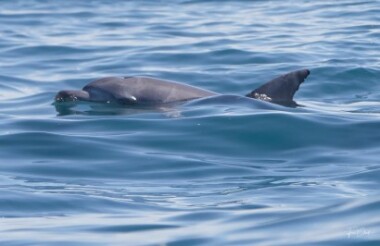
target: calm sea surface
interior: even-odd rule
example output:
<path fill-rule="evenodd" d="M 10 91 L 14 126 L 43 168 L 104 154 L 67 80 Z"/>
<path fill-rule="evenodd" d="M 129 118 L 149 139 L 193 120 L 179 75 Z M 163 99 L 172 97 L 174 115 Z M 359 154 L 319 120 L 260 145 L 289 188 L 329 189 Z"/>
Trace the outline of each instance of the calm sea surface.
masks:
<path fill-rule="evenodd" d="M 328 1 L 196 1 L 126 1 L 104 0 L 82 1 L 8 0 L 0 3 L 0 245 L 380 245 L 380 2 L 356 0 Z M 263 83 L 283 73 L 302 68 L 310 68 L 311 74 L 294 98 L 303 107 L 293 108 L 242 99 L 221 101 L 198 100 L 173 107 L 155 109 L 123 108 L 84 104 L 66 112 L 58 112 L 52 103 L 56 92 L 62 89 L 77 89 L 94 79 L 106 76 L 143 75 L 183 82 L 225 94 L 244 95 Z"/>

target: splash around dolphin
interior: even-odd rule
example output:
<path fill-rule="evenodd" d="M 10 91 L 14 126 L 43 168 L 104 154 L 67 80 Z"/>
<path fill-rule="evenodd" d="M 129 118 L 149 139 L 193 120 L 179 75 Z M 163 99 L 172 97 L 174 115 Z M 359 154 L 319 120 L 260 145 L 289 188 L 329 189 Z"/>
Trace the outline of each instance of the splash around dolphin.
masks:
<path fill-rule="evenodd" d="M 55 103 L 84 101 L 102 103 L 115 103 L 121 105 L 153 105 L 187 101 L 195 99 L 210 97 L 220 95 L 219 93 L 195 87 L 185 84 L 177 82 L 147 77 L 106 77 L 94 81 L 84 86 L 82 90 L 63 90 L 58 92 L 55 98 Z M 302 69 L 282 75 L 266 83 L 247 94 L 246 97 L 267 101 L 284 105 L 297 105 L 293 100 L 294 95 L 303 81 L 304 81 L 311 72 L 307 69 Z"/>

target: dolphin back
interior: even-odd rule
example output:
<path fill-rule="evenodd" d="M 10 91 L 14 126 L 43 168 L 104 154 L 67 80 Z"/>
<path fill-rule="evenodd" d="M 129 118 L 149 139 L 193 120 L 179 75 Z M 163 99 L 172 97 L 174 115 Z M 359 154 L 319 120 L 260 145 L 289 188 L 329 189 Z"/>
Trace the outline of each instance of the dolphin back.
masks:
<path fill-rule="evenodd" d="M 83 90 L 89 92 L 91 101 L 116 101 L 123 104 L 139 103 L 167 103 L 181 101 L 204 97 L 215 95 L 216 93 L 176 82 L 146 77 L 109 77 L 107 78 L 103 78 L 92 82 L 84 87 Z"/>

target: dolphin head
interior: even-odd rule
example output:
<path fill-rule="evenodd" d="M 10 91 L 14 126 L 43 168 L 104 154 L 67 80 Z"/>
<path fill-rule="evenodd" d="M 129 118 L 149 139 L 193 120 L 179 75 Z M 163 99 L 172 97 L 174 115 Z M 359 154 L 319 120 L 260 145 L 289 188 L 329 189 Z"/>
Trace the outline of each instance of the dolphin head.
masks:
<path fill-rule="evenodd" d="M 88 101 L 90 97 L 88 92 L 81 90 L 61 90 L 63 91 L 59 91 L 55 97 L 55 101 L 58 102 L 65 102 L 84 101 Z"/>

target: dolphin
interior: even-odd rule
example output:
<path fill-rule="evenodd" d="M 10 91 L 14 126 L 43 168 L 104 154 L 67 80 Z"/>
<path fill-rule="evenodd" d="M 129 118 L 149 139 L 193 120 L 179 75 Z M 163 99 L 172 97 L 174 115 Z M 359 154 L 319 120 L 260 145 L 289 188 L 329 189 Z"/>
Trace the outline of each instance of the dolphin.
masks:
<path fill-rule="evenodd" d="M 202 98 L 220 95 L 219 93 L 177 82 L 148 77 L 138 77 L 107 77 L 96 80 L 84 86 L 82 90 L 65 90 L 59 91 L 55 97 L 55 102 L 69 102 L 84 101 L 106 103 L 115 103 L 123 105 L 153 105 L 187 101 L 194 99 Z M 298 90 L 300 85 L 307 77 L 311 72 L 307 69 L 302 69 L 282 75 L 266 83 L 252 91 L 245 96 L 250 98 L 262 100 L 285 105 L 298 105 L 293 101 L 294 93 Z"/>

